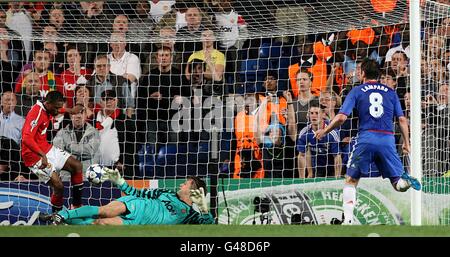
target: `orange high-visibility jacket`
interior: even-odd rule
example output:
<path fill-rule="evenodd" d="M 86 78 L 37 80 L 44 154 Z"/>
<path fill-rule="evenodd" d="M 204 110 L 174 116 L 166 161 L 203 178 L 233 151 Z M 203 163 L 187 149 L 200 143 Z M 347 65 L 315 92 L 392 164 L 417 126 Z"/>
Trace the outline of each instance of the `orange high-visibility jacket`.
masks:
<path fill-rule="evenodd" d="M 333 55 L 330 46 L 326 46 L 320 41 L 314 43 L 313 47 L 315 56 L 317 57 L 315 62 L 312 67 L 306 69 L 311 72 L 313 76 L 313 79 L 311 87 L 311 91 L 315 96 L 319 96 L 321 91 L 326 90 L 326 84 L 328 76 L 327 71 L 327 59 Z M 289 66 L 288 71 L 291 86 L 294 97 L 297 98 L 299 94 L 299 88 L 296 82 L 296 75 L 300 67 L 299 63 Z"/>

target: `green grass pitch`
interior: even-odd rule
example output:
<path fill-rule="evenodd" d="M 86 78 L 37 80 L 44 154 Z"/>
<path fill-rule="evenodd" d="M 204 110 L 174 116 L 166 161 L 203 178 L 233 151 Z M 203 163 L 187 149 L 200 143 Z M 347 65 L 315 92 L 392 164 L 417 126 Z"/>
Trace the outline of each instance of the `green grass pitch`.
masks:
<path fill-rule="evenodd" d="M 213 237 L 366 237 L 370 234 L 375 233 L 382 237 L 450 237 L 450 227 L 448 226 L 363 226 L 301 225 L 260 225 L 256 226 L 246 225 L 244 226 L 234 225 L 149 225 L 147 226 L 53 226 L 0 226 L 0 237 L 65 237 L 72 233 L 76 233 L 83 237 L 200 237 L 204 236 Z"/>

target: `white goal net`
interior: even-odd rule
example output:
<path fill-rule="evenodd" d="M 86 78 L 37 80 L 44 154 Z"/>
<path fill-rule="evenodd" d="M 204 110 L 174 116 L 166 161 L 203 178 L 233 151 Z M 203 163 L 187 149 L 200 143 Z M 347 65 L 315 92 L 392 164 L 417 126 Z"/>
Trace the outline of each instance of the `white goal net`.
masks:
<path fill-rule="evenodd" d="M 84 171 L 92 163 L 119 168 L 129 183 L 137 187 L 167 187 L 174 190 L 188 175 L 199 176 L 208 181 L 211 207 L 220 224 L 330 224 L 334 218 L 340 219 L 342 211 L 342 191 L 347 162 L 357 133 L 358 117 L 353 114 L 344 125 L 319 142 L 313 139 L 313 131 L 324 127 L 335 116 L 352 87 L 362 83 L 359 73 L 364 58 L 375 60 L 381 68 L 380 81 L 396 90 L 407 118 L 418 114 L 410 113 L 409 45 L 410 39 L 409 0 L 312 0 L 194 0 L 150 1 L 118 1 L 0 2 L 0 91 L 1 95 L 0 134 L 0 224 L 33 224 L 36 211 L 51 211 L 51 189 L 36 177 L 25 164 L 22 156 L 21 131 L 30 108 L 52 91 L 60 91 L 65 97 L 65 108 L 68 112 L 77 105 L 83 107 L 83 113 L 57 115 L 46 131 L 48 142 L 66 151 L 82 162 Z M 409 131 L 422 136 L 423 162 L 422 224 L 450 224 L 450 132 L 449 115 L 450 21 L 448 1 L 421 1 L 421 21 L 422 131 Z M 410 194 L 395 192 L 386 178 L 361 179 L 355 211 L 355 222 L 361 224 L 410 224 Z M 109 182 L 96 187 L 85 181 L 83 192 L 84 204 L 101 205 L 121 195 Z M 400 131 L 396 125 L 396 142 L 405 170 L 409 170 L 410 158 L 402 154 Z M 65 189 L 64 205 L 70 209 L 70 174 L 62 172 Z M 380 175 L 376 166 L 371 166 L 370 178 Z"/>

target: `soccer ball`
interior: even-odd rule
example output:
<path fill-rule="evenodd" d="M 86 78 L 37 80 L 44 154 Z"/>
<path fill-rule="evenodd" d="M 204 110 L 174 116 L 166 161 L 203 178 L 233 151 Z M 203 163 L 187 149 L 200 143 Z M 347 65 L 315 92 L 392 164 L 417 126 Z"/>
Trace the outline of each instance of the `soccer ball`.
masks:
<path fill-rule="evenodd" d="M 102 183 L 101 179 L 104 173 L 105 173 L 102 165 L 97 164 L 93 164 L 88 167 L 86 171 L 86 177 L 89 182 L 93 184 L 98 185 Z"/>

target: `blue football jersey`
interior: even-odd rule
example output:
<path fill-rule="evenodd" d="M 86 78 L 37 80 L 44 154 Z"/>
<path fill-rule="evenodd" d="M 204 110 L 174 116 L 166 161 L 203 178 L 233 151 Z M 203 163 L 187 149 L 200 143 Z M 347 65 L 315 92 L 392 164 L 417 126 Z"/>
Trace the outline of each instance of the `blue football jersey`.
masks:
<path fill-rule="evenodd" d="M 301 130 L 298 138 L 296 147 L 298 152 L 305 153 L 308 147 L 311 150 L 312 164 L 313 167 L 325 167 L 329 165 L 333 165 L 335 159 L 331 157 L 340 153 L 339 146 L 340 139 L 338 130 L 334 130 L 318 141 L 314 136 L 314 133 L 312 129 L 310 124 Z"/>
<path fill-rule="evenodd" d="M 353 109 L 356 108 L 359 115 L 359 132 L 365 131 L 382 132 L 393 133 L 394 129 L 393 118 L 404 116 L 397 93 L 386 85 L 376 82 L 368 82 L 353 88 L 346 98 L 339 112 L 348 116 L 351 114 Z"/>

